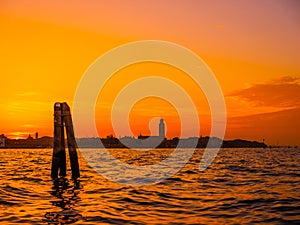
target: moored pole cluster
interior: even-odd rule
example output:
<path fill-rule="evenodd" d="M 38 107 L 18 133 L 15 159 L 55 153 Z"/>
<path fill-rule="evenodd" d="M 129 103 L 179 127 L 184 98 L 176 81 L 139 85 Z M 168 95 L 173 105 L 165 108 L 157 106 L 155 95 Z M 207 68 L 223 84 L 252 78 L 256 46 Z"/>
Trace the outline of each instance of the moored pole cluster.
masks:
<path fill-rule="evenodd" d="M 66 156 L 65 147 L 64 126 L 66 130 L 66 132 L 68 149 L 69 153 L 71 167 L 72 173 L 72 178 L 75 179 L 80 177 L 78 158 L 76 150 L 76 143 L 73 126 L 72 119 L 70 111 L 70 108 L 66 102 L 60 103 L 58 102 L 54 104 L 54 140 L 52 161 L 51 178 L 58 178 L 58 175 L 62 176 L 66 176 Z"/>

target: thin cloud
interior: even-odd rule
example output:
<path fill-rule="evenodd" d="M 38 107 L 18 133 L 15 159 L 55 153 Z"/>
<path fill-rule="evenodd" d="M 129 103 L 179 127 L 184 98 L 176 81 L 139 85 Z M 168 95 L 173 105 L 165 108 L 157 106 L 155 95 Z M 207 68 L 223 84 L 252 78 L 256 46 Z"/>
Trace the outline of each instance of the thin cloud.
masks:
<path fill-rule="evenodd" d="M 36 125 L 30 124 L 23 124 L 22 127 L 28 128 L 32 128 L 36 127 Z"/>
<path fill-rule="evenodd" d="M 275 112 L 261 113 L 245 116 L 229 117 L 227 122 L 227 128 L 228 130 L 226 139 L 233 139 L 237 137 L 245 139 L 256 140 L 261 140 L 264 138 L 268 144 L 285 144 L 300 145 L 300 122 L 299 117 L 300 111 L 300 107 L 290 109 L 286 109 Z"/>
<path fill-rule="evenodd" d="M 40 94 L 37 92 L 20 92 L 22 93 L 18 93 L 17 96 L 23 96 L 21 97 L 32 96 L 36 96 Z"/>
<path fill-rule="evenodd" d="M 227 95 L 229 97 L 236 97 L 253 105 L 259 107 L 268 107 L 289 108 L 300 107 L 300 77 L 282 76 L 265 83 L 254 84 L 247 88 L 234 91 Z"/>
<path fill-rule="evenodd" d="M 282 77 L 275 78 L 271 80 L 271 83 L 277 84 L 284 83 L 290 83 L 290 84 L 294 83 L 298 83 L 300 79 L 299 77 L 285 76 L 280 76 Z"/>

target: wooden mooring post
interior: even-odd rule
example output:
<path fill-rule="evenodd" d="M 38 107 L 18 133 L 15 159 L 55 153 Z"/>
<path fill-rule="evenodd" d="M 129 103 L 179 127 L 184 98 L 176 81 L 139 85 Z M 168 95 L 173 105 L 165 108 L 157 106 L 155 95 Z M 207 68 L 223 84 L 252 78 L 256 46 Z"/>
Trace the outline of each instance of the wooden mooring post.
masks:
<path fill-rule="evenodd" d="M 58 102 L 54 104 L 54 140 L 52 161 L 51 178 L 58 178 L 58 172 L 60 176 L 66 176 L 66 158 L 65 145 L 64 130 L 64 126 L 66 129 L 67 141 L 69 154 L 72 173 L 72 178 L 75 179 L 80 177 L 78 158 L 76 150 L 76 143 L 73 126 L 70 110 L 69 106 L 65 103 L 58 103 Z"/>

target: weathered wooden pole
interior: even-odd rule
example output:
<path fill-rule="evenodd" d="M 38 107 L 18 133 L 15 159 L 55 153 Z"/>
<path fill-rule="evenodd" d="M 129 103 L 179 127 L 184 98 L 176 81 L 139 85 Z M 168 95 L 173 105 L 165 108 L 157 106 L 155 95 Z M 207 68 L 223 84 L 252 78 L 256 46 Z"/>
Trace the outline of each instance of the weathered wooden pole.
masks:
<path fill-rule="evenodd" d="M 62 111 L 63 121 L 66 128 L 67 139 L 68 149 L 70 160 L 71 167 L 72 173 L 72 178 L 75 179 L 79 177 L 80 177 L 80 173 L 79 168 L 78 158 L 76 150 L 76 143 L 73 126 L 70 110 L 69 106 L 65 102 L 61 104 L 62 106 Z"/>
<path fill-rule="evenodd" d="M 51 178 L 58 178 L 58 171 L 60 176 L 66 176 L 66 158 L 65 145 L 64 130 L 64 126 L 66 127 L 67 141 L 71 167 L 72 173 L 72 178 L 75 179 L 80 177 L 78 158 L 76 150 L 76 142 L 74 132 L 71 115 L 69 106 L 65 103 L 60 103 L 56 102 L 54 106 L 54 138 L 53 155 L 52 159 Z"/>
<path fill-rule="evenodd" d="M 58 171 L 60 176 L 66 176 L 66 155 L 65 151 L 64 134 L 61 103 L 55 103 L 54 106 L 54 139 L 53 154 L 52 161 L 51 178 L 57 178 L 58 176 Z"/>

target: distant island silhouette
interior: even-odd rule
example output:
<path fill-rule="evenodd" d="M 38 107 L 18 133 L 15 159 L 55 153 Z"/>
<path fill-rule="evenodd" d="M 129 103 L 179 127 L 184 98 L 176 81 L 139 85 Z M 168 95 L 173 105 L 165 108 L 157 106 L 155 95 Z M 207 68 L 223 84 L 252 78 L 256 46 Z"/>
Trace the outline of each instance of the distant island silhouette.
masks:
<path fill-rule="evenodd" d="M 201 137 L 197 137 L 181 138 L 175 137 L 171 139 L 167 139 L 165 133 L 165 125 L 164 120 L 165 119 L 161 118 L 158 127 L 159 136 L 143 136 L 141 133 L 137 138 L 126 136 L 117 138 L 112 135 L 110 135 L 105 138 L 94 137 L 92 138 L 77 138 L 77 147 L 84 148 L 99 148 L 103 147 L 108 148 L 177 148 L 207 148 L 205 147 L 213 148 L 217 148 L 221 146 L 223 148 L 264 148 L 269 147 L 263 142 L 251 141 L 239 139 L 231 140 L 223 140 L 219 138 L 215 137 L 207 137 L 209 136 Z M 0 148 L 53 148 L 53 137 L 46 136 L 39 138 L 36 131 L 34 139 L 30 134 L 27 139 L 11 139 L 7 138 L 4 134 L 0 135 Z"/>
<path fill-rule="evenodd" d="M 93 138 L 77 138 L 77 144 L 82 148 L 99 148 L 99 141 L 101 141 L 105 148 L 128 148 L 128 146 L 135 148 L 152 148 L 156 147 L 156 143 L 155 137 L 144 136 L 140 135 L 138 138 L 130 137 L 123 137 L 119 139 L 111 135 L 104 138 L 95 137 Z M 38 138 L 39 137 L 34 138 L 29 135 L 27 139 L 8 139 L 3 133 L 0 137 L 0 148 L 53 148 L 53 137 L 46 136 Z M 206 136 L 207 137 L 191 137 L 182 139 L 176 138 L 168 139 L 164 138 L 157 146 L 157 148 L 176 148 L 180 141 L 181 142 L 179 146 L 181 148 L 188 148 L 192 147 L 201 148 L 206 148 L 208 141 L 210 137 Z M 217 147 L 222 141 L 221 148 L 264 148 L 268 147 L 265 143 L 261 142 L 244 140 L 240 139 L 230 140 L 222 140 L 216 137 L 212 137 L 212 145 L 209 147 Z M 143 140 L 148 140 L 144 143 Z"/>

